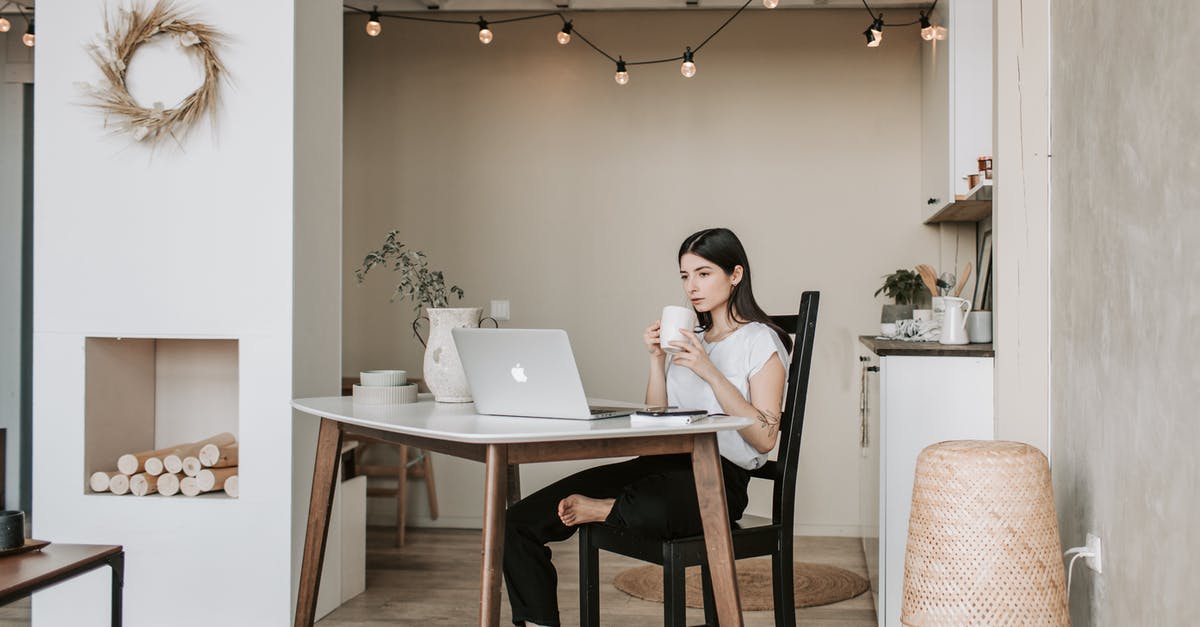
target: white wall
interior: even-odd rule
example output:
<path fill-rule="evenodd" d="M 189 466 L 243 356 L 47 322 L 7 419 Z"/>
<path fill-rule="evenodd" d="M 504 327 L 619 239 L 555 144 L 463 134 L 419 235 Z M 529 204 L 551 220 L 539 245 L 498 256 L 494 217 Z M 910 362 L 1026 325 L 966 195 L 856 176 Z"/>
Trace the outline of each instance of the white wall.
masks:
<path fill-rule="evenodd" d="M 639 335 L 664 304 L 681 302 L 675 255 L 681 239 L 699 228 L 725 224 L 737 232 L 749 249 L 759 301 L 769 312 L 794 312 L 803 289 L 823 291 L 798 486 L 797 524 L 802 532 L 848 534 L 856 530 L 858 441 L 856 335 L 877 331 L 880 300 L 871 297 L 886 272 L 938 260 L 937 229 L 921 226 L 920 169 L 920 67 L 917 29 L 895 31 L 878 50 L 862 45 L 863 10 L 746 12 L 697 55 L 698 74 L 691 81 L 680 77 L 677 64 L 632 68 L 630 85 L 616 86 L 613 66 L 576 41 L 559 47 L 552 21 L 498 25 L 494 42 L 486 47 L 462 29 L 386 21 L 380 38 L 365 37 L 361 15 L 346 19 L 345 299 L 344 374 L 381 367 L 421 368 L 421 349 L 407 328 L 414 316 L 410 302 L 387 303 L 395 277 L 373 274 L 362 288 L 353 283 L 351 271 L 391 227 L 466 290 L 464 304 L 487 306 L 491 298 L 512 300 L 512 327 L 567 328 L 587 390 L 591 395 L 639 401 L 645 391 L 646 361 Z M 591 39 L 628 57 L 670 56 L 716 27 L 725 12 L 580 13 L 575 24 Z M 441 525 L 479 525 L 482 466 L 437 456 Z M 548 464 L 524 468 L 525 492 L 540 487 L 578 464 Z M 768 486 L 754 486 L 750 511 L 769 515 Z M 418 521 L 427 521 L 423 492 L 415 489 L 411 505 Z"/>
<path fill-rule="evenodd" d="M 330 109 L 297 107 L 296 100 L 324 77 L 326 90 L 338 93 L 336 68 L 311 69 L 298 61 L 296 23 L 310 24 L 308 10 L 325 17 L 325 29 L 307 28 L 306 37 L 338 39 L 340 7 L 335 4 L 275 0 L 252 3 L 202 3 L 197 12 L 231 38 L 221 55 L 231 74 L 216 127 L 201 125 L 178 151 L 165 143 L 154 152 L 105 131 L 97 114 L 81 106 L 75 83 L 98 75 L 83 46 L 101 30 L 99 6 L 39 5 L 36 127 L 35 338 L 35 498 L 37 534 L 61 542 L 120 543 L 126 548 L 126 625 L 161 625 L 167 615 L 173 624 L 282 625 L 291 617 L 296 519 L 294 494 L 307 492 L 303 460 L 293 460 L 293 416 L 287 402 L 297 393 L 328 391 L 314 381 L 336 379 L 338 320 L 319 300 L 339 293 L 336 278 L 299 272 L 317 251 L 338 251 L 337 219 L 314 220 L 314 204 L 294 197 L 325 185 L 335 191 L 340 170 L 337 122 Z M 83 343 L 86 336 L 226 338 L 238 340 L 240 472 L 241 498 L 119 497 L 83 494 Z M 33 601 L 38 625 L 107 624 L 108 573 L 97 572 L 38 594 Z M 164 65 L 153 55 L 139 61 L 151 87 L 158 87 Z M 320 145 L 294 139 L 298 129 L 312 128 Z M 312 442 L 302 433 L 295 436 L 297 449 Z M 336 190 L 327 212 L 339 214 Z"/>
<path fill-rule="evenodd" d="M 17 508 L 20 500 L 19 481 L 20 407 L 20 341 L 21 319 L 23 152 L 24 115 L 23 93 L 32 61 L 32 51 L 20 42 L 25 22 L 11 14 L 12 30 L 0 36 L 0 426 L 7 429 L 5 488 L 8 508 Z"/>

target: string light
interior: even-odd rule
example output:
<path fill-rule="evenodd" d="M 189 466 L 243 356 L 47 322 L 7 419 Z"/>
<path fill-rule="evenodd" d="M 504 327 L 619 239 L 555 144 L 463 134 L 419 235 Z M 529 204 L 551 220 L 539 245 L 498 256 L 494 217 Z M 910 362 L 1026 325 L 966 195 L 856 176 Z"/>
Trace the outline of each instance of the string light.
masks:
<path fill-rule="evenodd" d="M 11 28 L 11 22 L 6 18 L 0 15 L 0 33 L 8 32 Z"/>
<path fill-rule="evenodd" d="M 697 69 L 694 60 L 694 55 L 744 11 L 755 0 L 746 0 L 729 18 L 695 47 L 687 46 L 681 56 L 638 61 L 626 61 L 620 56 L 615 58 L 592 42 L 574 27 L 573 22 L 557 11 L 495 20 L 496 24 L 557 17 L 563 25 L 556 34 L 556 40 L 561 45 L 566 45 L 577 38 L 597 53 L 616 65 L 614 80 L 619 85 L 627 85 L 629 80 L 628 66 L 656 64 L 681 61 L 680 72 L 686 78 L 694 77 Z M 493 41 L 494 35 L 489 26 L 489 22 L 480 15 L 476 21 L 466 19 L 438 18 L 412 15 L 380 14 L 377 6 L 371 10 L 362 9 L 347 5 L 343 5 L 347 10 L 370 15 L 366 30 L 369 36 L 377 36 L 382 30 L 380 17 L 427 22 L 479 26 L 478 39 L 485 45 Z M 921 37 L 929 41 L 929 33 L 935 40 L 944 40 L 948 34 L 945 27 L 932 25 L 929 17 L 933 12 L 939 0 L 933 0 L 928 9 L 921 11 L 920 19 L 901 24 L 886 24 L 881 13 L 877 15 L 866 0 L 862 1 L 872 20 L 871 25 L 863 33 L 869 47 L 878 47 L 882 42 L 884 26 L 893 27 L 908 26 L 921 23 Z M 760 0 L 765 8 L 774 10 L 779 4 L 779 0 Z"/>
<path fill-rule="evenodd" d="M 370 13 L 369 18 L 365 26 L 365 31 L 368 36 L 376 37 L 382 32 L 382 26 L 380 22 L 380 15 L 378 11 L 378 6 L 376 5 Z"/>
<path fill-rule="evenodd" d="M 618 85 L 626 85 L 629 81 L 629 74 L 626 68 L 626 65 L 622 58 L 619 57 L 616 66 L 616 72 L 614 77 L 615 81 Z"/>
<path fill-rule="evenodd" d="M 927 41 L 931 41 L 935 39 L 936 33 L 927 15 L 923 12 L 920 13 L 920 22 L 921 28 L 920 32 L 921 38 Z"/>
<path fill-rule="evenodd" d="M 26 46 L 32 48 L 35 44 L 34 22 L 30 19 L 26 32 L 23 36 L 22 41 Z"/>
<path fill-rule="evenodd" d="M 693 61 L 693 53 L 690 47 L 687 47 L 683 57 L 683 62 L 680 69 L 682 76 L 686 78 L 690 78 L 694 76 L 696 72 L 696 67 Z"/>
<path fill-rule="evenodd" d="M 883 36 L 882 32 L 884 25 L 881 13 L 863 33 L 866 38 L 868 47 L 878 47 L 882 40 Z"/>
<path fill-rule="evenodd" d="M 479 26 L 479 30 L 478 37 L 480 42 L 485 45 L 491 43 L 494 37 L 492 32 L 488 27 L 487 21 L 480 17 L 477 23 Z"/>

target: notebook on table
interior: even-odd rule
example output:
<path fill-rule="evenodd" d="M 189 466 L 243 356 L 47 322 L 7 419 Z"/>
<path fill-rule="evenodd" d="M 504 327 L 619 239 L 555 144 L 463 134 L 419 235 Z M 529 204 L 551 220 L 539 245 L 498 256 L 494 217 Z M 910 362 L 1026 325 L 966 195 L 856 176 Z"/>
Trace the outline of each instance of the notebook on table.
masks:
<path fill-rule="evenodd" d="M 491 415 L 574 419 L 587 420 L 629 415 L 639 407 L 589 406 L 567 334 L 561 329 L 505 329 L 455 328 L 452 333 L 471 391 L 477 413 Z"/>

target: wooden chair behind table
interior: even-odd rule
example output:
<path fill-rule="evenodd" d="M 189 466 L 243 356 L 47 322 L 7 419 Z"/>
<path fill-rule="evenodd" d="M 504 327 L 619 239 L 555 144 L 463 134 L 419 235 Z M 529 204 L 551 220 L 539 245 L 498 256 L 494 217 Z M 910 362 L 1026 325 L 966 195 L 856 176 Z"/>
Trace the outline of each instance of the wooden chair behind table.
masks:
<path fill-rule="evenodd" d="M 392 479 L 396 482 L 394 487 L 368 487 L 367 497 L 394 497 L 396 509 L 396 527 L 395 546 L 401 547 L 405 544 L 407 490 L 408 479 L 425 479 L 430 517 L 436 520 L 439 514 L 432 458 L 430 452 L 403 445 L 398 445 L 357 436 L 346 435 L 346 441 L 356 441 L 360 444 L 354 449 L 350 467 L 345 474 L 346 478 L 359 475 Z M 395 464 L 370 464 L 363 462 L 368 450 L 390 448 L 396 449 L 398 457 Z M 343 395 L 351 394 L 355 377 L 343 379 Z"/>
<path fill-rule="evenodd" d="M 803 292 L 798 314 L 793 316 L 772 316 L 773 321 L 786 330 L 795 330 L 795 344 L 789 369 L 784 409 L 780 422 L 779 461 L 769 461 L 751 473 L 753 477 L 773 481 L 773 511 L 771 521 L 743 528 L 736 525 L 732 531 L 735 559 L 770 555 L 772 559 L 772 581 L 776 627 L 795 627 L 793 567 L 793 531 L 795 484 L 820 292 Z M 580 622 L 583 627 L 599 626 L 599 549 L 662 565 L 664 569 L 664 624 L 669 627 L 685 625 L 685 567 L 702 565 L 705 621 L 708 626 L 718 624 L 703 535 L 665 541 L 648 538 L 606 524 L 587 524 L 579 529 L 580 565 Z"/>

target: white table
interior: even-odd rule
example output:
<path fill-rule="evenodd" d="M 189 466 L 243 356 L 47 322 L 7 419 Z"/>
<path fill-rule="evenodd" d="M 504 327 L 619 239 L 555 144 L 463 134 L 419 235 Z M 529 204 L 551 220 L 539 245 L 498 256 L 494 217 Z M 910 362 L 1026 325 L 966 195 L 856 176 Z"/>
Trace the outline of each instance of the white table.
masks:
<path fill-rule="evenodd" d="M 296 627 L 313 625 L 319 580 L 343 434 L 353 434 L 478 461 L 486 465 L 479 625 L 495 627 L 499 624 L 501 569 L 506 506 L 519 498 L 515 469 L 522 463 L 587 459 L 637 455 L 691 453 L 718 614 L 722 625 L 742 626 L 728 515 L 716 437 L 717 431 L 738 429 L 754 424 L 750 418 L 710 417 L 687 425 L 633 426 L 628 417 L 586 421 L 477 415 L 473 404 L 441 404 L 424 395 L 417 403 L 391 406 L 354 405 L 350 396 L 298 399 L 291 403 L 295 409 L 321 418 L 295 620 Z"/>

